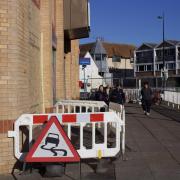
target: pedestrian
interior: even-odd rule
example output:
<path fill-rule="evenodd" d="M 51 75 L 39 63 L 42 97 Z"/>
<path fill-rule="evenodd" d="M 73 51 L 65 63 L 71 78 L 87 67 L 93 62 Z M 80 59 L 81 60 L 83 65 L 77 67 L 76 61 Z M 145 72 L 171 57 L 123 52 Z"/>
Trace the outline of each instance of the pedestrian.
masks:
<path fill-rule="evenodd" d="M 104 101 L 105 103 L 106 97 L 106 93 L 105 93 L 103 85 L 100 85 L 98 90 L 95 95 L 95 100 L 98 101 Z"/>
<path fill-rule="evenodd" d="M 104 89 L 103 85 L 101 85 L 100 84 L 99 89 L 96 93 L 95 98 L 96 101 L 104 101 L 108 106 L 107 102 L 108 104 L 108 97 L 107 99 L 108 96 L 105 90 Z M 106 110 L 106 108 L 105 107 L 101 107 L 100 110 L 100 112 L 105 112 Z"/>
<path fill-rule="evenodd" d="M 108 85 L 104 88 L 105 94 L 105 102 L 109 107 L 111 93 L 111 89 L 109 85 Z"/>
<path fill-rule="evenodd" d="M 120 105 L 120 110 L 122 111 L 124 103 L 125 103 L 125 95 L 122 88 L 121 84 L 117 84 L 115 89 L 112 91 L 110 99 L 111 99 L 111 101 Z"/>
<path fill-rule="evenodd" d="M 150 114 L 151 105 L 152 101 L 152 96 L 153 94 L 151 88 L 149 87 L 149 83 L 147 82 L 145 82 L 143 87 L 141 91 L 142 99 L 142 107 L 145 115 L 149 116 Z"/>

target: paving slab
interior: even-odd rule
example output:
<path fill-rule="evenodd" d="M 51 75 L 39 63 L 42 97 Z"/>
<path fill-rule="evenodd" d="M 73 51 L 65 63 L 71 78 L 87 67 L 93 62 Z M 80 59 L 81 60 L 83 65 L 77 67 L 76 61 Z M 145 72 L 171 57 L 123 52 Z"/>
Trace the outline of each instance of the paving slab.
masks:
<path fill-rule="evenodd" d="M 145 116 L 142 111 L 141 106 L 134 104 L 126 104 L 126 149 L 125 160 L 123 161 L 121 156 L 113 161 L 108 160 L 110 159 L 103 160 L 98 172 L 95 171 L 97 163 L 88 163 L 83 162 L 81 165 L 81 179 L 84 180 L 180 180 L 180 112 L 177 110 L 172 110 L 163 106 L 153 107 L 150 117 Z M 10 175 L 0 176 L 0 180 L 32 180 L 32 179 L 36 180 L 40 179 L 49 180 L 80 180 L 80 167 L 78 163 L 74 164 L 68 164 L 66 169 L 66 173 L 63 177 L 55 178 L 43 178 L 36 170 L 32 174 L 20 175 L 17 172 L 14 177 Z"/>

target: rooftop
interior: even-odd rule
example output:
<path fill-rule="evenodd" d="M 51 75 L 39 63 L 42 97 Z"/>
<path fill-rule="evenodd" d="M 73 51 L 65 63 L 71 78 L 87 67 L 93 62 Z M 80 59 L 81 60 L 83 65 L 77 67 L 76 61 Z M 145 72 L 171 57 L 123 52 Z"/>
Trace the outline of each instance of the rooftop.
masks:
<path fill-rule="evenodd" d="M 141 50 L 152 49 L 162 46 L 163 42 L 158 43 L 160 44 L 154 43 L 142 43 L 137 49 L 137 50 Z M 180 41 L 176 40 L 165 40 L 165 43 L 169 45 L 167 46 L 173 46 L 180 45 Z"/>
<path fill-rule="evenodd" d="M 89 44 L 84 44 L 80 45 L 80 52 L 81 50 L 80 56 L 83 57 L 84 57 L 87 52 L 91 52 L 93 54 L 97 54 L 97 53 L 102 51 L 103 53 L 101 54 L 105 54 L 104 53 L 108 55 L 108 57 L 118 56 L 124 58 L 128 58 L 132 57 L 134 51 L 136 47 L 134 45 L 126 44 L 119 44 L 107 42 L 101 41 L 101 43 L 103 47 L 104 48 L 100 50 L 99 45 L 97 46 L 97 45 L 98 40 L 97 42 L 87 43 Z M 95 48 L 96 48 L 96 50 L 94 49 Z"/>

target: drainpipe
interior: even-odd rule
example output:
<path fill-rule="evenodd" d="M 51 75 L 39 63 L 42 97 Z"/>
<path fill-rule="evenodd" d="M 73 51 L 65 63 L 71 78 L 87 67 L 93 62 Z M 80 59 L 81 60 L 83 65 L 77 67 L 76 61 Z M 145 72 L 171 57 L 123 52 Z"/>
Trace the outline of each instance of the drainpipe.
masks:
<path fill-rule="evenodd" d="M 43 62 L 43 57 L 44 59 L 43 55 L 43 51 L 44 53 L 43 48 L 44 47 L 43 44 L 44 40 L 43 37 L 43 33 L 41 33 L 41 56 L 40 60 L 41 72 L 41 84 L 42 98 L 42 113 L 45 113 L 45 109 L 44 94 L 44 80 L 43 67 L 44 69 Z"/>
<path fill-rule="evenodd" d="M 65 79 L 66 71 L 66 54 L 64 54 L 64 66 L 63 70 L 64 76 L 63 74 L 64 84 L 64 98 L 65 100 L 67 96 L 66 95 L 66 77 Z"/>

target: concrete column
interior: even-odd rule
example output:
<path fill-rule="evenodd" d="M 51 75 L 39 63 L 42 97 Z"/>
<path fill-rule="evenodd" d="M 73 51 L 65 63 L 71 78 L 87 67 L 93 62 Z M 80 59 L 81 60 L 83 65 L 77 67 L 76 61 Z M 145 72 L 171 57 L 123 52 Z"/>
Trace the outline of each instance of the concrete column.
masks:
<path fill-rule="evenodd" d="M 153 71 L 154 74 L 154 78 L 156 75 L 156 49 L 153 49 L 153 67 L 154 73 Z"/>
<path fill-rule="evenodd" d="M 65 99 L 65 94 L 66 90 L 65 83 L 65 68 L 64 51 L 64 18 L 63 11 L 63 0 L 56 0 L 56 34 L 57 38 L 56 61 L 56 98 L 57 100 L 61 99 Z"/>
<path fill-rule="evenodd" d="M 176 57 L 175 61 L 175 65 L 177 66 L 175 66 L 176 70 L 176 76 L 178 73 L 178 67 L 179 69 L 178 64 L 178 46 L 176 46 L 175 49 L 176 56 L 174 57 Z"/>
<path fill-rule="evenodd" d="M 51 108 L 53 105 L 53 89 L 52 74 L 53 70 L 52 63 L 52 20 L 51 1 L 49 0 L 45 0 L 41 1 L 40 9 L 41 17 L 41 31 L 43 39 L 43 48 L 43 81 L 42 83 L 43 87 L 42 87 L 44 95 L 44 103 L 45 109 L 47 108 Z"/>
<path fill-rule="evenodd" d="M 136 64 L 136 51 L 134 51 L 134 77 L 136 77 L 136 69 L 137 71 Z"/>

